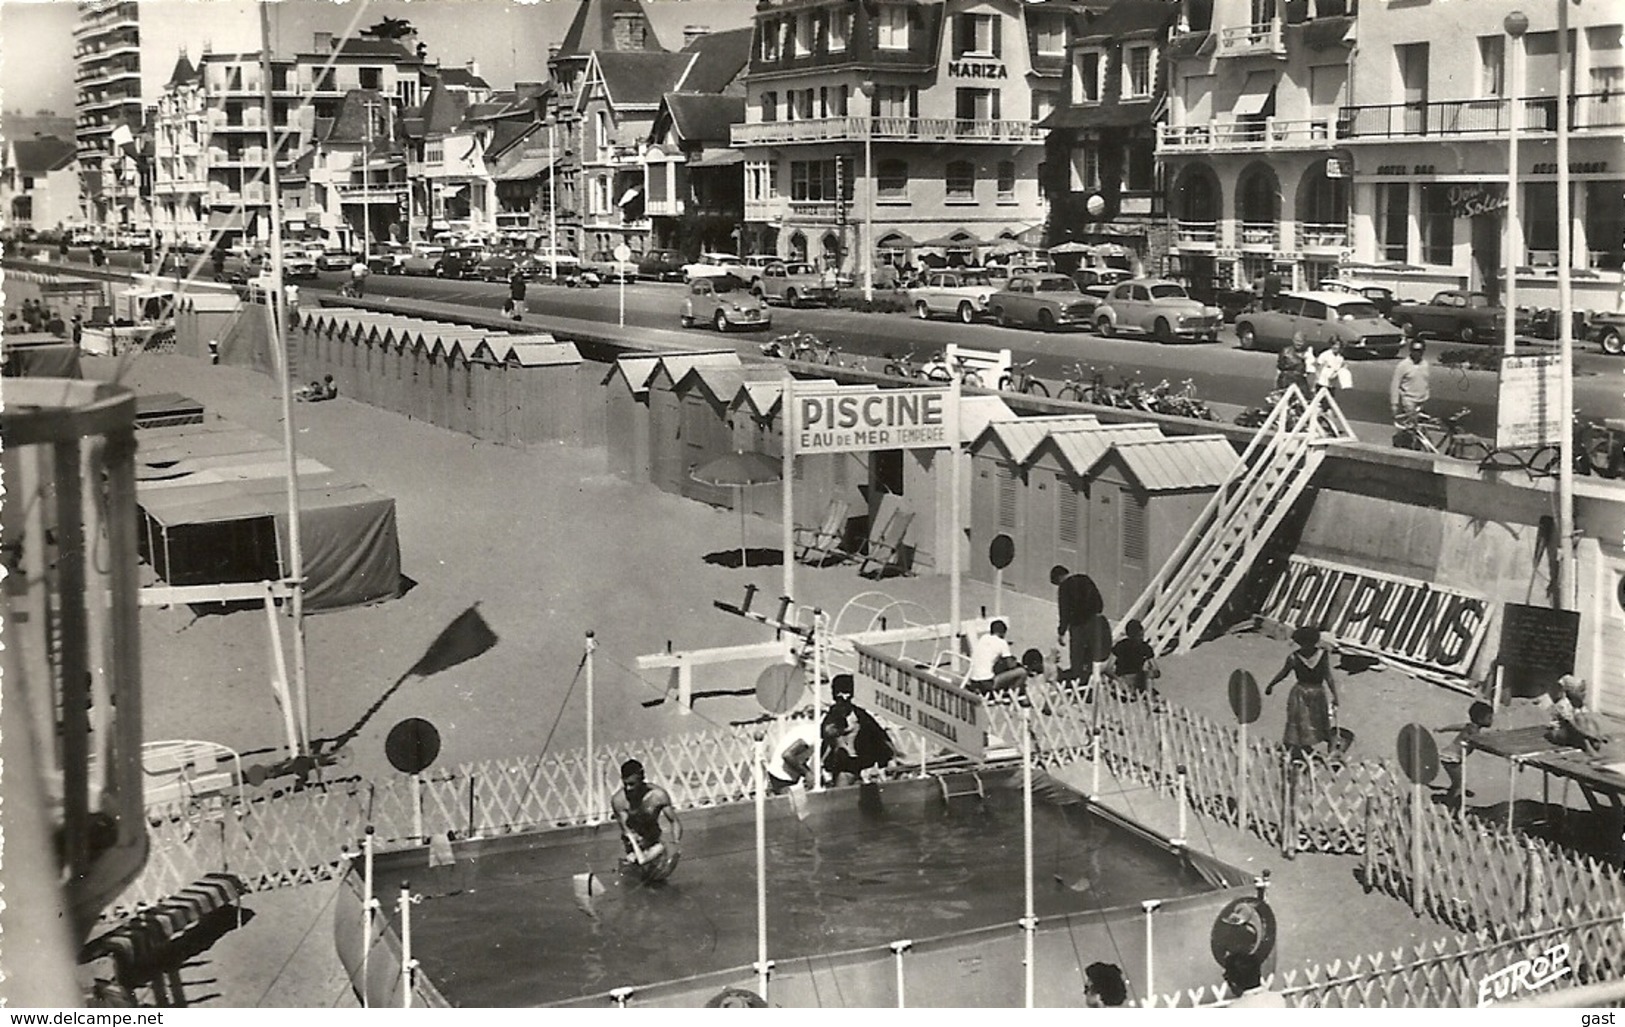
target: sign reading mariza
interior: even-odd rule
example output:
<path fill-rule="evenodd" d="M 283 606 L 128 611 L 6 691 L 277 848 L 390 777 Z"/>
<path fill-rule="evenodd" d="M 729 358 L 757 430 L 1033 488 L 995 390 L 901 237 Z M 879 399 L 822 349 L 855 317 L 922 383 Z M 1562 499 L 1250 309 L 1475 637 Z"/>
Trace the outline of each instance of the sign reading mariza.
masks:
<path fill-rule="evenodd" d="M 1342 643 L 1455 675 L 1467 675 L 1484 635 L 1490 615 L 1488 599 L 1425 582 L 1346 565 L 1293 555 L 1259 612 L 1262 617 L 1284 624 L 1316 626 Z"/>
<path fill-rule="evenodd" d="M 867 389 L 826 391 L 809 394 L 795 394 L 790 408 L 792 419 L 789 432 L 794 455 L 907 448 L 944 448 L 950 445 L 948 428 L 949 390 L 942 388 L 879 390 Z"/>
<path fill-rule="evenodd" d="M 1521 357 L 1502 357 L 1499 379 L 1496 446 L 1499 450 L 1557 444 L 1562 430 L 1560 399 L 1561 370 L 1560 357 L 1552 355 Z"/>
<path fill-rule="evenodd" d="M 859 643 L 853 643 L 859 657 L 853 699 L 859 705 L 901 726 L 905 726 L 972 760 L 980 761 L 985 758 L 986 710 L 981 697 L 948 682 L 926 670 Z"/>

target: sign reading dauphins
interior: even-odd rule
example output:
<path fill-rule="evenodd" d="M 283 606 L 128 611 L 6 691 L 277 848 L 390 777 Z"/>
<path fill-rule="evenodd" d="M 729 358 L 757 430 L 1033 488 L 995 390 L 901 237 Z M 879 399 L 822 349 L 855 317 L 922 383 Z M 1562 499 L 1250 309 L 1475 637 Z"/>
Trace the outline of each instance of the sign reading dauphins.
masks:
<path fill-rule="evenodd" d="M 849 391 L 839 389 L 796 395 L 790 407 L 793 420 L 789 430 L 794 455 L 889 449 L 949 447 L 948 417 L 949 395 L 947 388 L 877 390 L 862 388 Z"/>

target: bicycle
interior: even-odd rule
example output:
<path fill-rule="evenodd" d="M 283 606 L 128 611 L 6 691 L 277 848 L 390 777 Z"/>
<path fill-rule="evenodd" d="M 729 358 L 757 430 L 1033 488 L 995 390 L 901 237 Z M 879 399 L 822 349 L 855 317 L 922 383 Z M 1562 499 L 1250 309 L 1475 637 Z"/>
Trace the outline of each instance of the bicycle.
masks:
<path fill-rule="evenodd" d="M 831 366 L 842 366 L 839 347 L 834 343 L 829 343 L 810 333 L 800 331 L 777 337 L 759 348 L 762 353 L 770 357 Z"/>
<path fill-rule="evenodd" d="M 1048 387 L 1029 370 L 1038 361 L 1034 358 L 1021 363 L 1013 363 L 1001 377 L 998 386 L 998 390 L 1045 397 L 1049 397 Z"/>
<path fill-rule="evenodd" d="M 1625 429 L 1615 428 L 1606 422 L 1584 421 L 1576 416 L 1573 431 L 1573 473 L 1585 476 L 1594 475 L 1615 480 L 1625 473 Z M 1532 478 L 1556 476 L 1561 465 L 1561 450 L 1559 445 L 1548 443 L 1531 449 L 1526 457 L 1519 449 L 1492 449 L 1480 463 L 1480 469 L 1495 472 L 1523 470 Z"/>
<path fill-rule="evenodd" d="M 1109 403 L 1102 403 L 1099 398 L 1105 389 L 1103 376 L 1091 366 L 1086 373 L 1081 362 L 1075 362 L 1066 369 L 1066 377 L 1056 393 L 1056 399 L 1099 405 L 1113 405 Z"/>
<path fill-rule="evenodd" d="M 897 377 L 926 380 L 933 383 L 944 384 L 951 382 L 953 373 L 942 353 L 935 354 L 922 363 L 918 362 L 912 350 L 901 357 L 889 353 L 884 355 L 887 362 L 884 366 L 883 373 Z M 965 369 L 965 362 L 961 357 L 959 366 L 962 384 L 981 386 L 980 376 L 974 369 Z"/>
<path fill-rule="evenodd" d="M 1414 422 L 1401 430 L 1401 436 L 1407 441 L 1414 442 L 1416 446 L 1402 446 L 1402 448 L 1415 448 L 1432 454 L 1471 459 L 1462 454 L 1475 448 L 1481 450 L 1477 457 L 1480 461 L 1490 456 L 1490 449 L 1481 437 L 1463 430 L 1462 422 L 1472 411 L 1465 407 L 1448 417 L 1440 418 L 1422 409 L 1418 409 Z"/>

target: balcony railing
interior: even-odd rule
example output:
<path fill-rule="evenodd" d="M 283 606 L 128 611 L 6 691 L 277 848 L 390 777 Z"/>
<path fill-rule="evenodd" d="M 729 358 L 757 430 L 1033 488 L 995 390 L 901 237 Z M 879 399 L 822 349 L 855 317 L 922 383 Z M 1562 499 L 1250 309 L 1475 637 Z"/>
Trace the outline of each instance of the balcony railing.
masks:
<path fill-rule="evenodd" d="M 1271 221 L 1265 222 L 1243 221 L 1239 224 L 1238 241 L 1242 247 L 1278 248 L 1278 223 Z"/>
<path fill-rule="evenodd" d="M 814 221 L 821 223 L 834 223 L 839 220 L 843 202 L 834 200 L 792 200 L 788 201 L 787 209 L 790 214 L 800 219 Z"/>
<path fill-rule="evenodd" d="M 1325 147 L 1335 139 L 1336 121 L 1331 117 L 1304 120 L 1218 121 L 1187 125 L 1164 125 L 1159 127 L 1159 149 L 1165 152 L 1204 152 L 1311 149 Z"/>
<path fill-rule="evenodd" d="M 987 143 L 1039 142 L 1046 133 L 1033 121 L 932 118 L 850 116 L 830 118 L 732 125 L 732 146 L 747 145 L 873 139 L 887 141 L 909 141 Z"/>
<path fill-rule="evenodd" d="M 341 201 L 345 203 L 368 204 L 396 203 L 405 198 L 409 187 L 404 183 L 396 184 L 372 183 L 367 185 L 357 184 L 339 184 L 334 187 Z"/>
<path fill-rule="evenodd" d="M 1521 131 L 1535 133 L 1556 132 L 1558 125 L 1559 100 L 1554 97 L 1525 97 L 1514 103 L 1506 97 L 1421 103 L 1353 106 L 1342 109 L 1337 136 L 1347 139 L 1386 139 L 1419 136 L 1495 136 L 1509 133 L 1514 115 Z M 1625 92 L 1580 94 L 1568 98 L 1567 110 L 1570 130 L 1613 129 L 1625 127 Z"/>
<path fill-rule="evenodd" d="M 1280 22 L 1273 20 L 1266 23 L 1223 28 L 1219 30 L 1217 53 L 1219 57 L 1230 57 L 1263 54 L 1285 55 Z"/>
<path fill-rule="evenodd" d="M 1325 249 L 1342 249 L 1348 246 L 1348 232 L 1346 223 L 1315 223 L 1306 222 L 1295 225 L 1298 250 Z"/>
<path fill-rule="evenodd" d="M 1203 221 L 1177 220 L 1175 224 L 1176 243 L 1183 245 L 1211 246 L 1217 243 L 1218 222 Z"/>
<path fill-rule="evenodd" d="M 651 216 L 679 216 L 683 214 L 685 208 L 681 199 L 665 199 L 655 200 L 651 199 L 645 202 L 645 213 Z"/>

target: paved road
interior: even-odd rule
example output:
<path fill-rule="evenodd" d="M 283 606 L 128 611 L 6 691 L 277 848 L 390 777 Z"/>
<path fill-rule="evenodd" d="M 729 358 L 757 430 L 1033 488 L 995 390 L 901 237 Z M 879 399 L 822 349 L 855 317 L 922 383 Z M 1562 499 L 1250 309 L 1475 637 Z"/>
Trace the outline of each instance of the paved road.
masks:
<path fill-rule="evenodd" d="M 885 352 L 928 354 L 951 342 L 979 349 L 1011 348 L 1015 361 L 1036 360 L 1034 370 L 1049 383 L 1052 395 L 1075 363 L 1099 370 L 1111 383 L 1133 374 L 1151 385 L 1165 378 L 1176 385 L 1191 378 L 1200 396 L 1212 402 L 1246 407 L 1259 403 L 1273 386 L 1275 355 L 1240 351 L 1232 327 L 1225 328 L 1218 343 L 1162 345 L 1143 339 L 1108 339 L 1084 332 L 1052 334 L 943 321 L 923 322 L 901 314 L 877 315 L 838 310 L 773 308 L 773 329 L 759 333 L 763 342 L 783 332 L 805 330 L 839 346 L 847 363 L 860 362 L 879 371 Z M 1497 383 L 1494 372 L 1435 368 L 1431 409 L 1442 415 L 1467 407 L 1466 428 L 1488 437 L 1494 434 Z M 1625 363 L 1585 345 L 1576 349 L 1575 405 L 1588 418 L 1625 418 Z M 508 293 L 505 284 L 375 275 L 368 283 L 371 294 L 431 299 L 499 310 Z M 533 284 L 528 300 L 530 311 L 615 323 L 619 315 L 618 286 L 579 290 Z M 1373 360 L 1353 364 L 1354 387 L 1339 398 L 1350 420 L 1380 424 L 1389 421 L 1387 391 L 1393 361 Z M 681 285 L 639 283 L 625 287 L 625 324 L 676 330 Z M 301 287 L 315 293 L 335 290 L 345 276 L 332 271 Z M 111 250 L 108 261 L 120 267 L 139 263 L 138 253 Z M 715 344 L 714 332 L 692 328 L 697 344 Z M 71 259 L 88 260 L 86 252 L 75 250 Z"/>

